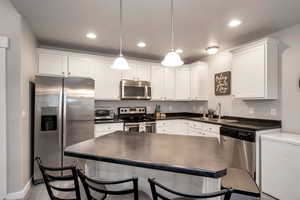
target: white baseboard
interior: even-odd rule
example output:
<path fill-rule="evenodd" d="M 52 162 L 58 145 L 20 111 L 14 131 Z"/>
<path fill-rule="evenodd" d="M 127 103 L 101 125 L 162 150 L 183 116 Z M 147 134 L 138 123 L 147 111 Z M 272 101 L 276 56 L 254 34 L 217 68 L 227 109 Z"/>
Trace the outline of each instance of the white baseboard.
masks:
<path fill-rule="evenodd" d="M 32 184 L 31 181 L 31 177 L 29 181 L 27 184 L 26 184 L 22 190 L 12 193 L 8 193 L 6 197 L 5 196 L 5 200 L 9 200 L 24 199 L 30 190 Z"/>

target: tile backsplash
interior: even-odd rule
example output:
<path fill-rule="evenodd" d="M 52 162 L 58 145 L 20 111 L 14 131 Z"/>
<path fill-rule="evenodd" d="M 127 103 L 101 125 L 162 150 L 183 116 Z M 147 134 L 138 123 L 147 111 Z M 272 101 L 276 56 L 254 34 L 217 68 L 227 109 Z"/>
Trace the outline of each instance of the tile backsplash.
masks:
<path fill-rule="evenodd" d="M 115 113 L 117 113 L 117 108 L 120 107 L 125 107 L 127 106 L 131 107 L 142 106 L 146 106 L 147 108 L 147 113 L 153 113 L 155 108 L 155 105 L 159 104 L 161 107 L 161 112 L 169 113 L 180 112 L 188 112 L 199 113 L 207 110 L 207 102 L 190 102 L 170 101 L 154 101 L 134 100 L 113 101 L 110 101 L 96 100 L 95 105 L 97 107 L 103 106 L 106 107 L 110 107 L 114 109 Z"/>

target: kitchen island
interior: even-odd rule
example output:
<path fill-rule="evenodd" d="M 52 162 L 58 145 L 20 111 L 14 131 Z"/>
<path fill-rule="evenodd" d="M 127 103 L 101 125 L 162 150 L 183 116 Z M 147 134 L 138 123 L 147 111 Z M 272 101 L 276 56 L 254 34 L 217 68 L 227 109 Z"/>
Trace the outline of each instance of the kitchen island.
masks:
<path fill-rule="evenodd" d="M 154 177 L 160 182 L 172 188 L 180 191 L 196 193 L 209 192 L 220 190 L 220 178 L 226 175 L 226 163 L 222 154 L 219 142 L 216 138 L 187 136 L 146 133 L 135 133 L 119 131 L 107 135 L 95 138 L 70 146 L 66 148 L 64 154 L 69 156 L 87 160 L 86 171 L 90 176 L 100 177 L 104 179 L 120 179 L 135 176 L 139 177 L 139 188 L 144 191 L 150 194 L 150 190 L 147 180 L 148 177 Z"/>

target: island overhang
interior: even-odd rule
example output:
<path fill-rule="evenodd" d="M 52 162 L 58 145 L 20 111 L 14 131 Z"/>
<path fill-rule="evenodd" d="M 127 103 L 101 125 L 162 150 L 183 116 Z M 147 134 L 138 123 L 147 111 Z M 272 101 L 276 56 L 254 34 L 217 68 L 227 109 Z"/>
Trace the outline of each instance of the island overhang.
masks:
<path fill-rule="evenodd" d="M 153 169 L 185 174 L 214 178 L 219 178 L 226 175 L 227 167 L 217 138 L 193 136 L 185 136 L 150 133 L 135 133 L 118 131 L 107 135 L 95 138 L 67 147 L 64 152 L 64 155 L 84 159 L 133 166 Z"/>

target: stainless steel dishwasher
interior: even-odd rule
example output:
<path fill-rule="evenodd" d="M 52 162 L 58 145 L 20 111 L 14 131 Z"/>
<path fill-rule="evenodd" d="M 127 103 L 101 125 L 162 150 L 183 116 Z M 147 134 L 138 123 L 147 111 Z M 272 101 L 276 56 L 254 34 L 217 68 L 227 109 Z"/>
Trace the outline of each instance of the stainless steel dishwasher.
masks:
<path fill-rule="evenodd" d="M 251 177 L 255 180 L 256 172 L 256 158 L 255 131 L 223 126 L 220 130 L 221 137 L 220 142 L 221 147 L 223 150 L 224 156 L 229 168 L 235 168 L 245 170 L 249 173 Z"/>

